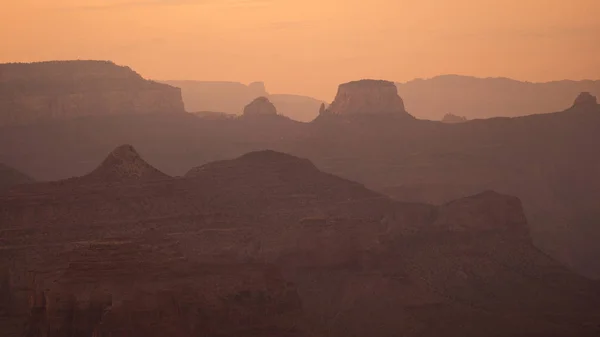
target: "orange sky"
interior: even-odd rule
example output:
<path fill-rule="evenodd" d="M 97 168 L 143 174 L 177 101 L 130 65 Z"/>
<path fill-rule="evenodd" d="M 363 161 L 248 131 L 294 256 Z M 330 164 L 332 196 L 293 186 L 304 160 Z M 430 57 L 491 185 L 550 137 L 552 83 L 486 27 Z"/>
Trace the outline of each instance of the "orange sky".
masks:
<path fill-rule="evenodd" d="M 49 60 L 54 59 L 107 59 L 132 67 L 146 77 L 156 79 L 232 80 L 246 83 L 258 80 L 265 81 L 271 93 L 303 93 L 330 101 L 339 83 L 360 78 L 378 78 L 399 81 L 448 73 L 482 76 L 502 76 L 534 81 L 561 79 L 600 79 L 600 0 L 198 0 L 0 0 L 0 62 Z"/>

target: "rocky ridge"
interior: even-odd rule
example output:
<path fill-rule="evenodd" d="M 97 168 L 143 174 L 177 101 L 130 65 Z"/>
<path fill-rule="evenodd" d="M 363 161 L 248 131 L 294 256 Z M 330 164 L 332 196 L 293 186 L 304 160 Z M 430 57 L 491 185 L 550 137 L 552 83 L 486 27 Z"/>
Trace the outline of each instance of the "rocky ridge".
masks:
<path fill-rule="evenodd" d="M 400 332 L 408 336 L 477 336 L 492 329 L 500 336 L 519 335 L 594 336 L 597 326 L 587 324 L 600 313 L 595 285 L 569 273 L 532 247 L 519 199 L 490 191 L 438 207 L 424 204 L 398 203 L 359 184 L 319 171 L 310 161 L 275 151 L 258 151 L 227 161 L 204 165 L 182 178 L 171 178 L 130 184 L 60 185 L 36 184 L 0 195 L 0 285 L 0 331 L 8 331 L 7 336 L 109 335 L 118 337 L 140 332 L 148 336 L 204 334 L 223 336 L 347 336 L 350 330 L 357 335 L 394 336 Z M 121 157 L 138 159 L 133 149 L 126 145 L 115 152 Z"/>

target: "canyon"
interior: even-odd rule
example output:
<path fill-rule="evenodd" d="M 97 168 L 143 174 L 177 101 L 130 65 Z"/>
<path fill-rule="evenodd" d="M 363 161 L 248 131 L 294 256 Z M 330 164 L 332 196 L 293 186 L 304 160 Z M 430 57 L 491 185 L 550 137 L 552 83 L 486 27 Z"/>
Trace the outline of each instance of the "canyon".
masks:
<path fill-rule="evenodd" d="M 59 62 L 1 68 L 10 90 L 26 92 L 40 83 L 49 100 L 60 100 L 75 89 L 101 95 L 100 110 L 70 110 L 68 117 L 46 107 L 0 125 L 0 330 L 6 336 L 50 337 L 69 336 L 117 337 L 122 336 L 398 336 L 597 336 L 600 310 L 600 274 L 597 219 L 600 190 L 597 136 L 600 131 L 600 108 L 593 92 L 581 91 L 560 111 L 513 118 L 468 119 L 437 121 L 419 119 L 392 81 L 362 80 L 341 84 L 332 104 L 318 103 L 313 121 L 300 123 L 281 112 L 271 94 L 249 98 L 234 115 L 209 111 L 185 113 L 177 88 L 150 94 L 163 103 L 133 109 L 102 96 L 106 89 L 122 92 L 128 102 L 136 102 L 136 92 L 153 86 L 128 68 L 96 62 L 71 64 Z M 266 91 L 260 82 L 248 89 Z M 107 114 L 102 112 L 106 104 L 115 104 Z"/>
<path fill-rule="evenodd" d="M 62 181 L 17 185 L 0 195 L 0 285 L 0 330 L 7 336 L 190 336 L 365 336 L 440 336 L 518 335 L 593 336 L 599 332 L 595 319 L 600 313 L 599 284 L 576 276 L 533 247 L 520 199 L 489 191 L 438 206 L 395 201 L 360 184 L 320 171 L 311 161 L 268 149 L 192 168 L 183 178 L 161 175 L 128 144 L 114 148 L 92 173 Z"/>

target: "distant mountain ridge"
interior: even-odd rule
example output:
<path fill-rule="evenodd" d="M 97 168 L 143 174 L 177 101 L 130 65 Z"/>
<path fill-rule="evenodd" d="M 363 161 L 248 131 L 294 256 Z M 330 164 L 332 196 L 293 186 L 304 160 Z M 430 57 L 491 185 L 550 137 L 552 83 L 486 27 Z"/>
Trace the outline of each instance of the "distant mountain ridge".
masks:
<path fill-rule="evenodd" d="M 247 85 L 238 82 L 216 81 L 170 80 L 161 82 L 163 83 L 181 88 L 184 102 L 187 111 L 193 113 L 203 111 L 240 115 L 247 104 L 259 97 L 267 97 L 275 106 L 281 114 L 298 121 L 308 122 L 318 116 L 319 106 L 325 102 L 307 96 L 288 94 L 271 94 L 267 91 L 263 82 L 254 82 Z"/>
<path fill-rule="evenodd" d="M 600 96 L 600 80 L 583 80 L 579 81 L 567 80 L 538 83 L 520 81 L 507 78 L 482 78 L 458 75 L 442 75 L 427 79 L 416 79 L 406 82 L 396 84 L 399 94 L 404 100 L 408 112 L 419 118 L 435 120 L 441 120 L 446 113 L 463 116 L 469 119 L 500 117 L 513 117 L 557 111 L 562 111 L 571 104 L 574 97 L 581 92 L 589 92 L 593 95 Z"/>

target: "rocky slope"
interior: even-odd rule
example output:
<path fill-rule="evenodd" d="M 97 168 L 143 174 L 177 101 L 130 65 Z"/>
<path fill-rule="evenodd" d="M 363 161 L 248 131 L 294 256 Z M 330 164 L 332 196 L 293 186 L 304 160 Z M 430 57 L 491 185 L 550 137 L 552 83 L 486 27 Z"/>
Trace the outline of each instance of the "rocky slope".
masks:
<path fill-rule="evenodd" d="M 600 81 L 596 80 L 570 81 L 569 80 L 541 83 L 524 82 L 505 78 L 482 78 L 454 75 L 445 75 L 427 79 L 417 79 L 403 83 L 397 83 L 398 91 L 406 103 L 407 109 L 415 116 L 422 119 L 439 120 L 448 112 L 472 119 L 499 117 L 511 117 L 560 111 L 570 104 L 573 98 L 580 92 L 589 92 L 593 95 L 600 96 Z"/>
<path fill-rule="evenodd" d="M 34 181 L 32 178 L 10 167 L 0 164 L 0 190 L 8 188 L 14 185 L 30 183 Z"/>
<path fill-rule="evenodd" d="M 516 335 L 595 336 L 598 332 L 596 319 L 600 311 L 599 285 L 577 277 L 533 248 L 519 199 L 490 192 L 435 207 L 423 204 L 399 203 L 348 180 L 321 172 L 308 160 L 273 151 L 262 151 L 192 169 L 186 177 L 103 185 L 80 180 L 78 184 L 35 184 L 16 187 L 0 197 L 0 329 L 4 336 L 142 336 L 366 336 L 445 336 Z M 125 156 L 120 158 L 129 166 L 138 162 L 139 156 Z M 124 163 L 108 159 L 100 167 L 113 163 L 115 170 Z"/>
<path fill-rule="evenodd" d="M 49 119 L 63 119 L 94 115 L 173 113 L 184 113 L 180 89 L 146 80 L 129 68 L 118 66 L 110 62 L 98 61 L 54 61 L 25 64 L 0 64 L 0 106 L 3 112 L 0 116 L 0 125 L 27 124 Z"/>

